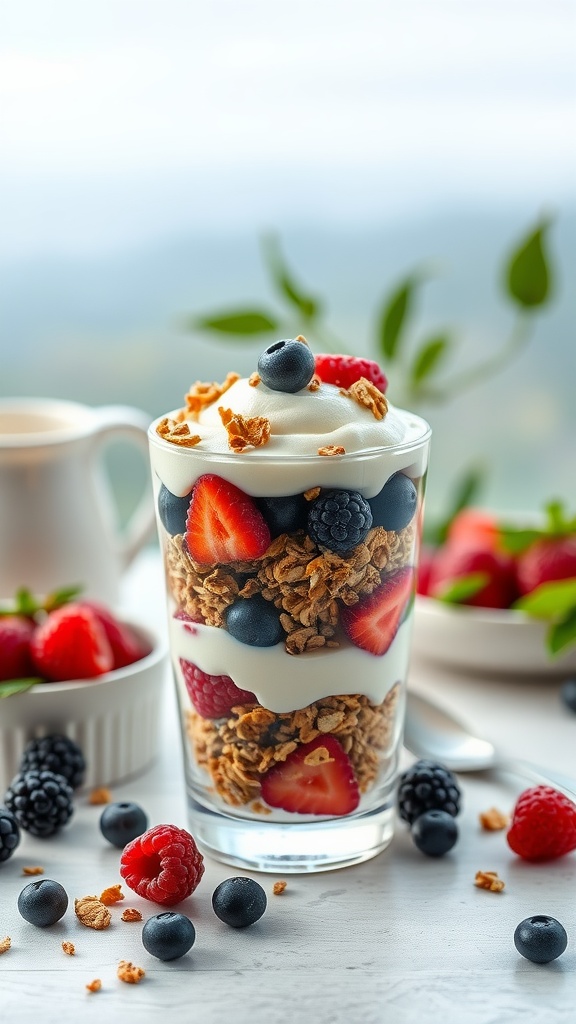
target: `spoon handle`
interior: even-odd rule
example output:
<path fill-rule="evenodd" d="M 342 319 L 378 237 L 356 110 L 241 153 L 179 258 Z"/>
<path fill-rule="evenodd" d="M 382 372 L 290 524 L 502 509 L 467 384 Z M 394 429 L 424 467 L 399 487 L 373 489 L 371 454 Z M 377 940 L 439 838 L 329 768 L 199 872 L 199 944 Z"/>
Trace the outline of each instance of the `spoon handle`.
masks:
<path fill-rule="evenodd" d="M 576 801 L 576 779 L 561 774 L 523 760 L 507 759 L 498 762 L 497 768 L 509 772 L 537 783 L 551 785 L 565 793 L 569 798 Z"/>

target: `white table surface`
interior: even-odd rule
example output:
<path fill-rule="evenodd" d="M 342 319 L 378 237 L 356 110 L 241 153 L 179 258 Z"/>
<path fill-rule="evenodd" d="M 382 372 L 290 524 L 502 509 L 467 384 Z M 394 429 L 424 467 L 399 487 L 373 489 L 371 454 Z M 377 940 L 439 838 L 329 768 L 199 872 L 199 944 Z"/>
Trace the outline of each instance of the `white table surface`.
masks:
<path fill-rule="evenodd" d="M 510 852 L 502 832 L 486 833 L 478 825 L 478 812 L 493 805 L 510 811 L 517 793 L 530 783 L 486 776 L 460 776 L 464 797 L 459 843 L 448 856 L 434 861 L 416 851 L 402 822 L 389 849 L 366 864 L 317 875 L 289 875 L 284 895 L 271 895 L 276 876 L 254 874 L 269 894 L 267 913 L 255 926 L 238 931 L 221 924 L 211 909 L 211 893 L 221 880 L 241 871 L 207 859 L 206 872 L 196 893 L 179 908 L 194 920 L 198 939 L 188 956 L 165 964 L 147 954 L 140 942 L 141 925 L 120 922 L 122 907 L 136 906 L 148 917 L 159 909 L 124 889 L 126 900 L 113 909 L 113 925 L 100 933 L 80 926 L 71 907 L 59 925 L 41 931 L 23 921 L 17 912 L 16 897 L 28 880 L 22 877 L 22 865 L 42 864 L 46 876 L 62 881 L 72 900 L 118 882 L 119 852 L 104 841 L 97 825 L 102 808 L 89 806 L 86 794 L 80 795 L 72 822 L 60 835 L 44 842 L 26 835 L 12 858 L 0 867 L 0 939 L 10 934 L 13 948 L 0 957 L 0 1020 L 8 1022 L 146 1022 L 160 1019 L 243 1024 L 307 1021 L 316 1024 L 368 1024 L 440 1021 L 444 1024 L 505 1024 L 526 1019 L 531 1024 L 573 1022 L 576 1017 L 576 854 L 543 866 L 523 863 Z M 520 755 L 576 775 L 576 717 L 559 704 L 559 682 L 529 683 L 474 680 L 413 661 L 410 686 L 448 702 L 511 755 Z M 187 827 L 175 706 L 168 671 L 160 758 L 143 776 L 114 788 L 113 799 L 137 801 L 147 810 L 151 824 L 168 822 Z M 553 915 L 563 922 L 569 937 L 568 950 L 550 965 L 534 965 L 520 956 L 513 945 L 514 928 L 522 919 L 535 913 Z M 162 570 L 154 549 L 141 557 L 126 580 L 124 605 L 156 628 L 165 629 Z M 477 889 L 472 882 L 478 869 L 496 870 L 507 886 L 501 895 Z M 129 959 L 147 971 L 139 985 L 126 985 L 115 978 L 119 959 Z M 102 991 L 90 995 L 84 986 L 94 978 L 102 979 Z M 75 943 L 77 954 L 68 958 L 60 947 L 65 938 Z"/>

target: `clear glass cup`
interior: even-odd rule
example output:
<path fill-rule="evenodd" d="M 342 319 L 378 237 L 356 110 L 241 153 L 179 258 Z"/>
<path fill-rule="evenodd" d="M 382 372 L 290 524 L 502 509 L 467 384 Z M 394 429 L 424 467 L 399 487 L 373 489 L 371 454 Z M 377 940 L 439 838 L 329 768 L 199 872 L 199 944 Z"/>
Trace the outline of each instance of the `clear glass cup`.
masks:
<path fill-rule="evenodd" d="M 175 445 L 158 435 L 159 419 L 150 426 L 149 439 L 160 543 L 165 566 L 171 654 L 181 720 L 190 829 L 204 853 L 245 869 L 287 873 L 326 870 L 361 862 L 378 854 L 392 839 L 395 813 L 394 798 L 403 728 L 406 684 L 430 428 L 420 417 L 396 410 L 405 420 L 406 440 L 401 444 L 333 457 L 274 455 L 261 451 L 225 454 Z M 299 507 L 299 528 L 284 531 L 272 514 L 270 541 L 258 557 L 208 564 L 194 560 L 188 547 L 186 522 L 192 494 L 197 486 L 211 494 L 215 477 L 239 489 L 267 520 L 275 498 Z M 342 491 L 360 493 L 374 518 L 358 544 L 340 553 L 323 548 L 309 523 L 314 504 Z M 252 522 L 251 512 L 244 518 L 247 530 Z"/>

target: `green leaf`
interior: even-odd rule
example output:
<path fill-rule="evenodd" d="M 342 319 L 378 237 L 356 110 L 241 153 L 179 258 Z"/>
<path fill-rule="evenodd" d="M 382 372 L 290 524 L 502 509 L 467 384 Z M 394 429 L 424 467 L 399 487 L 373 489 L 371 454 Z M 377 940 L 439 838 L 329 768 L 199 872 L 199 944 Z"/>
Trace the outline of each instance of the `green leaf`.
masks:
<path fill-rule="evenodd" d="M 0 682 L 0 699 L 9 697 L 27 691 L 37 684 L 42 682 L 42 678 L 31 678 L 13 679 Z"/>
<path fill-rule="evenodd" d="M 278 330 L 279 324 L 274 316 L 265 312 L 257 310 L 244 309 L 223 314 L 216 314 L 191 320 L 191 326 L 199 330 L 210 331 L 237 336 L 258 335 Z"/>
<path fill-rule="evenodd" d="M 510 554 L 515 555 L 520 554 L 527 550 L 532 544 L 543 536 L 543 531 L 535 529 L 527 529 L 517 528 L 505 525 L 499 526 L 499 536 L 504 550 Z"/>
<path fill-rule="evenodd" d="M 549 630 L 547 636 L 547 646 L 550 653 L 555 655 L 576 642 L 576 607 L 563 620 L 552 625 Z"/>
<path fill-rule="evenodd" d="M 73 585 L 68 587 L 62 588 L 51 593 L 46 597 L 43 603 L 43 607 L 46 612 L 50 612 L 59 608 L 71 601 L 81 593 L 84 588 L 80 585 Z"/>
<path fill-rule="evenodd" d="M 553 581 L 542 584 L 531 592 L 516 601 L 513 607 L 524 612 L 532 617 L 546 621 L 562 619 L 576 609 L 576 577 L 561 580 Z"/>
<path fill-rule="evenodd" d="M 445 356 L 450 344 L 450 339 L 445 335 L 438 335 L 423 343 L 415 355 L 410 374 L 410 378 L 413 385 L 419 384 L 434 373 Z"/>
<path fill-rule="evenodd" d="M 402 334 L 406 323 L 412 311 L 415 293 L 422 280 L 420 275 L 413 274 L 402 282 L 385 302 L 380 318 L 379 327 L 379 347 L 385 358 L 391 362 L 395 359 L 401 346 Z"/>
<path fill-rule="evenodd" d="M 435 598 L 446 603 L 461 603 L 476 595 L 489 583 L 489 575 L 485 572 L 474 572 L 454 579 L 439 593 L 435 594 Z"/>
<path fill-rule="evenodd" d="M 313 319 L 319 311 L 320 307 L 318 300 L 307 294 L 297 285 L 282 255 L 278 239 L 273 234 L 264 238 L 262 244 L 265 263 L 274 283 L 281 294 L 308 320 Z"/>
<path fill-rule="evenodd" d="M 526 310 L 543 305 L 548 300 L 551 289 L 551 273 L 545 247 L 545 235 L 549 227 L 549 222 L 544 221 L 528 234 L 511 254 L 505 268 L 505 287 L 512 300 Z"/>
<path fill-rule="evenodd" d="M 15 599 L 15 614 L 30 617 L 34 615 L 39 609 L 39 605 L 37 600 L 29 589 L 22 587 L 16 592 Z"/>
<path fill-rule="evenodd" d="M 444 519 L 437 525 L 429 539 L 431 543 L 439 546 L 445 542 L 451 523 L 458 513 L 473 503 L 479 495 L 484 482 L 485 473 L 483 468 L 476 466 L 468 469 L 456 483 L 449 501 L 447 512 Z"/>

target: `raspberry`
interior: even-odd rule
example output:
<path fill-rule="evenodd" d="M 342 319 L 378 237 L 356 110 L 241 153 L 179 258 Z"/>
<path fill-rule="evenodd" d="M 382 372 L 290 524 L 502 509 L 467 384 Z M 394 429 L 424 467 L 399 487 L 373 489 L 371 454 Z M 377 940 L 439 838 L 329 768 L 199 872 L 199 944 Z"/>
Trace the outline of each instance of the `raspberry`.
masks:
<path fill-rule="evenodd" d="M 322 381 L 343 388 L 348 388 L 356 381 L 364 377 L 373 383 L 384 394 L 388 383 L 385 375 L 377 363 L 371 360 L 350 356 L 326 354 L 318 354 L 315 358 L 315 371 Z"/>
<path fill-rule="evenodd" d="M 169 906 L 179 903 L 195 890 L 204 872 L 204 862 L 193 838 L 188 832 L 173 825 L 161 824 L 152 828 L 125 846 L 120 863 L 120 873 L 129 888 L 142 897 L 162 905 Z"/>
<path fill-rule="evenodd" d="M 512 823 L 507 835 L 507 840 L 511 849 L 522 858 L 531 861 L 545 861 L 560 857 L 576 849 L 576 807 L 568 797 L 549 786 L 541 785 L 526 790 L 520 794 L 513 813 Z"/>
<path fill-rule="evenodd" d="M 250 703 L 257 703 L 257 699 L 254 693 L 238 688 L 230 677 L 225 675 L 210 675 L 205 673 L 192 662 L 180 659 L 180 663 L 187 691 L 194 706 L 200 715 L 206 718 L 218 718 L 228 715 L 232 707 L 236 705 Z"/>

